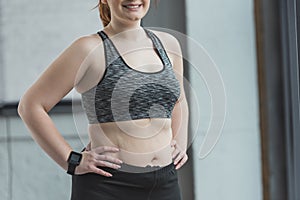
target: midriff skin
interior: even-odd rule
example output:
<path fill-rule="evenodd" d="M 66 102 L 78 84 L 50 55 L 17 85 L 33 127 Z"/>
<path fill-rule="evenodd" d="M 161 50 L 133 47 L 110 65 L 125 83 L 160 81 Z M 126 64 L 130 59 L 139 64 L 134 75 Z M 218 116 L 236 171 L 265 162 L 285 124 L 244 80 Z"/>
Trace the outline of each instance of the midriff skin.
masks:
<path fill-rule="evenodd" d="M 89 124 L 89 133 L 92 149 L 101 146 L 109 146 L 116 147 L 120 149 L 117 153 L 109 152 L 105 152 L 104 155 L 109 155 L 122 160 L 124 163 L 137 166 L 141 166 L 143 167 L 148 165 L 153 166 L 166 166 L 172 162 L 172 153 L 173 149 L 170 144 L 172 139 L 171 118 L 151 118 L 149 119 L 140 119 L 129 121 L 111 122 L 95 124 Z"/>

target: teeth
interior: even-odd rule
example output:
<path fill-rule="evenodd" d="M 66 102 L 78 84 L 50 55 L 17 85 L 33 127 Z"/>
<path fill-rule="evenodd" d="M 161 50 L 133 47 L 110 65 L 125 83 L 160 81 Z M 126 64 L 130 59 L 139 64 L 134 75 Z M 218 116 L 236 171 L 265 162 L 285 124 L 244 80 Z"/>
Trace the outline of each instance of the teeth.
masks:
<path fill-rule="evenodd" d="M 130 9 L 138 8 L 139 6 L 140 5 L 135 5 L 133 6 L 125 6 Z"/>

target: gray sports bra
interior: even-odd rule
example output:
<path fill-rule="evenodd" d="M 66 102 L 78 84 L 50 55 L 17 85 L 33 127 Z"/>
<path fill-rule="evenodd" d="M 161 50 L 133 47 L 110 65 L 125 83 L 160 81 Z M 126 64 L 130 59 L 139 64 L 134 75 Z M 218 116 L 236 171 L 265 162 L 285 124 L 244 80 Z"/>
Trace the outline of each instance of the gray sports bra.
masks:
<path fill-rule="evenodd" d="M 97 33 L 102 39 L 104 44 L 104 48 L 106 63 L 106 68 L 103 76 L 96 86 L 81 94 L 82 98 L 82 104 L 90 124 L 140 119 L 147 118 L 171 118 L 172 111 L 180 95 L 180 85 L 174 73 L 172 65 L 162 44 L 158 37 L 150 30 L 144 29 L 148 37 L 153 41 L 154 49 L 159 56 L 163 64 L 163 69 L 155 72 L 145 72 L 139 71 L 128 66 L 120 54 L 111 40 L 104 31 L 99 31 Z"/>

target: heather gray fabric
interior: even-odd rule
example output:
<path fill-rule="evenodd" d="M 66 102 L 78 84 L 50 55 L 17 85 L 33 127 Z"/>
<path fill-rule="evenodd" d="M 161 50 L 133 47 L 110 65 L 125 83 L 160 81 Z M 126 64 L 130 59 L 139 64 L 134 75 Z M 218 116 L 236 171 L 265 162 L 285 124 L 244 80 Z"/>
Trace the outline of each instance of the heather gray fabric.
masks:
<path fill-rule="evenodd" d="M 90 124 L 109 122 L 133 120 L 147 118 L 171 118 L 172 111 L 180 95 L 180 87 L 179 82 L 176 77 L 171 63 L 161 42 L 157 36 L 151 31 L 147 29 L 144 29 L 148 37 L 152 40 L 154 48 L 161 60 L 164 66 L 162 70 L 155 72 L 144 72 L 136 70 L 127 65 L 111 40 L 104 31 L 97 31 L 98 35 L 102 38 L 104 44 L 104 48 L 106 63 L 106 68 L 103 76 L 97 85 L 82 94 L 82 104 L 88 118 Z"/>

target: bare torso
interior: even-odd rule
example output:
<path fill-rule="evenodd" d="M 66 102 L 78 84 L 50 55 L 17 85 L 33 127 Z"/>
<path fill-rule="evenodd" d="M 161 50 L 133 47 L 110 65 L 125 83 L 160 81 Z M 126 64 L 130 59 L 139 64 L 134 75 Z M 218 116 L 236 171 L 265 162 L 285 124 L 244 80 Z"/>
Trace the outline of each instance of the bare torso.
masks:
<path fill-rule="evenodd" d="M 116 157 L 128 164 L 140 166 L 153 165 L 157 165 L 164 166 L 172 162 L 172 150 L 170 144 L 172 138 L 171 119 L 155 119 L 142 119 L 129 122 L 122 122 L 121 125 L 114 122 L 89 125 L 89 131 L 91 143 L 91 148 L 102 146 L 113 146 L 119 148 L 120 152 L 114 153 L 106 152 L 106 154 Z M 130 123 L 135 122 L 139 127 L 144 126 L 137 131 L 134 125 Z M 126 130 L 122 130 L 125 126 Z"/>

